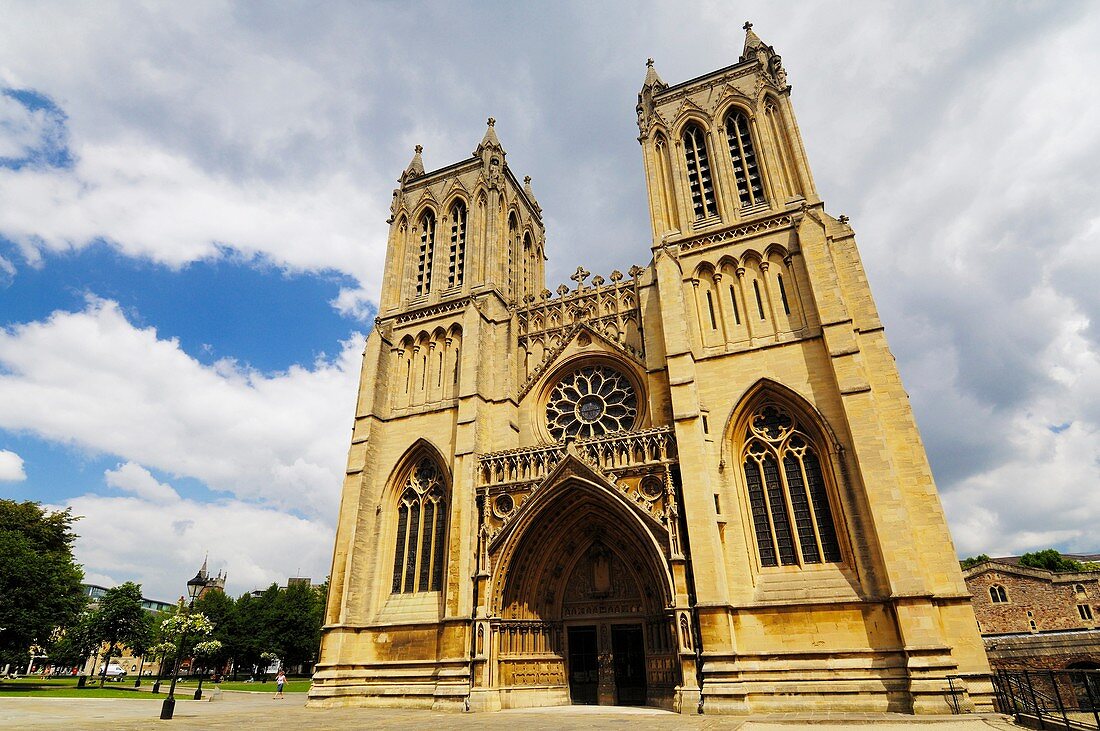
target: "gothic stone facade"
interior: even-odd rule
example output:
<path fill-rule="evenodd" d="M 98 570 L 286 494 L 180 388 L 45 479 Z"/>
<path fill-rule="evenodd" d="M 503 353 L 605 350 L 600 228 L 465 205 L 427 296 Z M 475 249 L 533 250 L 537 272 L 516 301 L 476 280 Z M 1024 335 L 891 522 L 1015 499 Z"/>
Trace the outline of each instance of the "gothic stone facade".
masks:
<path fill-rule="evenodd" d="M 966 705 L 989 708 L 988 664 L 920 437 L 883 332 L 848 222 L 828 215 L 814 189 L 779 56 L 748 28 L 744 53 L 736 64 L 670 87 L 650 64 L 637 109 L 653 233 L 650 265 L 600 277 L 578 268 L 574 287 L 544 289 L 544 226 L 529 180 L 521 186 L 509 167 L 492 123 L 471 158 L 427 173 L 418 150 L 394 193 L 386 269 L 377 325 L 368 338 L 337 533 L 325 629 L 309 703 L 398 705 L 479 710 L 567 703 L 650 704 L 693 713 L 828 709 L 946 712 L 947 675 L 964 677 Z"/>
<path fill-rule="evenodd" d="M 964 570 L 964 578 L 973 595 L 975 615 L 994 670 L 1029 669 L 1100 669 L 1100 572 L 1093 571 L 1057 573 L 995 560 L 990 560 Z"/>

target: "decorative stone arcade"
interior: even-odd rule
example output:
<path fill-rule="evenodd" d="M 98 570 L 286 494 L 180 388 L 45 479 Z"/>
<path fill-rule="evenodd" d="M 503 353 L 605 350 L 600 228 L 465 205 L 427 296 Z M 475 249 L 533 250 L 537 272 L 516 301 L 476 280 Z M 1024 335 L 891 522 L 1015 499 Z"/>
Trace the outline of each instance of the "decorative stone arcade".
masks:
<path fill-rule="evenodd" d="M 695 658 L 686 601 L 684 557 L 678 538 L 674 443 L 670 429 L 653 430 L 568 442 L 565 447 L 507 452 L 482 456 L 478 496 L 481 516 L 478 583 L 479 615 L 476 630 L 474 690 L 470 703 L 490 708 L 559 704 L 652 705 L 677 709 L 683 701 L 685 680 L 694 687 Z M 684 633 L 677 632 L 682 617 Z"/>

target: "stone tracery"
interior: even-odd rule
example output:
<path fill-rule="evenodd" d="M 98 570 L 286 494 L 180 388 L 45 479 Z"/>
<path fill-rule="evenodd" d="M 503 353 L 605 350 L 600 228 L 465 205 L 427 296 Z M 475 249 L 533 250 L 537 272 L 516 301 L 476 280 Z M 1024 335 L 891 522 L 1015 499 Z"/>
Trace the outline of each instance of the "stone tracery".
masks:
<path fill-rule="evenodd" d="M 632 428 L 637 418 L 637 396 L 629 379 L 619 371 L 603 365 L 592 365 L 575 370 L 560 380 L 554 388 L 546 407 L 547 427 L 553 437 L 559 441 L 567 437 L 595 437 Z"/>

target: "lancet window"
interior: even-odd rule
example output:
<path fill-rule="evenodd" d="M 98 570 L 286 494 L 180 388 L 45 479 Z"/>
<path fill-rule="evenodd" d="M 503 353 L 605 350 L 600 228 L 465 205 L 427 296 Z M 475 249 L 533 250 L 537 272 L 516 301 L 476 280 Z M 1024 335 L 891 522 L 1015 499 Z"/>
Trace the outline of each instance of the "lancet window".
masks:
<path fill-rule="evenodd" d="M 522 258 L 522 283 L 521 296 L 528 294 L 532 291 L 530 276 L 530 271 L 532 263 L 532 240 L 529 232 L 525 232 L 523 237 Z"/>
<path fill-rule="evenodd" d="M 507 290 L 514 295 L 515 288 L 514 275 L 514 265 L 515 249 L 519 246 L 518 229 L 518 225 L 514 213 L 509 215 L 508 226 L 507 257 Z"/>
<path fill-rule="evenodd" d="M 690 124 L 684 131 L 683 139 L 688 176 L 688 181 L 696 220 L 707 218 L 718 214 L 711 172 L 705 133 L 697 124 Z"/>
<path fill-rule="evenodd" d="M 668 145 L 665 138 L 662 134 L 656 133 L 654 145 L 658 195 L 665 229 L 679 229 L 679 221 L 677 207 L 674 202 L 674 186 L 672 181 L 670 159 Z"/>
<path fill-rule="evenodd" d="M 743 464 L 759 558 L 762 566 L 799 565 L 840 562 L 841 554 L 829 499 L 829 490 L 821 452 L 807 432 L 782 406 L 767 402 L 753 413 L 746 431 Z"/>
<path fill-rule="evenodd" d="M 464 273 L 467 219 L 467 207 L 462 201 L 456 201 L 452 207 L 450 215 L 451 221 L 451 234 L 449 254 L 448 288 L 462 286 Z"/>
<path fill-rule="evenodd" d="M 398 504 L 398 519 L 392 585 L 392 593 L 409 593 L 441 590 L 442 583 L 447 514 L 445 481 L 441 472 L 433 460 L 425 457 L 418 462 L 408 478 Z"/>
<path fill-rule="evenodd" d="M 1005 589 L 1002 585 L 995 585 L 990 586 L 989 591 L 992 603 L 1008 603 L 1007 593 Z"/>
<path fill-rule="evenodd" d="M 416 295 L 420 296 L 429 293 L 431 288 L 432 266 L 434 251 L 435 225 L 435 215 L 430 211 L 425 211 L 419 222 L 420 243 L 418 264 L 416 280 Z"/>
<path fill-rule="evenodd" d="M 744 113 L 739 110 L 735 110 L 726 117 L 726 131 L 728 145 L 734 171 L 738 196 L 742 208 L 750 207 L 766 201 L 762 185 L 748 119 Z"/>

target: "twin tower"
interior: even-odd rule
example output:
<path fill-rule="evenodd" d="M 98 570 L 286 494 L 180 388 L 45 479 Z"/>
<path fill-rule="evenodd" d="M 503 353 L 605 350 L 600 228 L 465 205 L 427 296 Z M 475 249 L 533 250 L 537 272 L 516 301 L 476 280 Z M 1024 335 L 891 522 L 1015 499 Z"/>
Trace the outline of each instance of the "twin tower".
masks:
<path fill-rule="evenodd" d="M 367 341 L 338 525 L 321 653 L 310 695 L 311 705 L 397 705 L 478 710 L 561 704 L 655 705 L 689 713 L 741 713 L 786 710 L 948 711 L 952 704 L 987 710 L 991 704 L 989 669 L 924 449 L 873 302 L 849 224 L 826 213 L 816 191 L 795 120 L 781 58 L 746 26 L 745 50 L 736 64 L 670 87 L 649 63 L 637 110 L 653 234 L 648 265 L 596 277 L 578 266 L 572 287 L 545 289 L 545 230 L 529 177 L 521 184 L 507 164 L 493 121 L 471 158 L 428 172 L 418 150 L 394 192 L 385 276 L 376 325 Z"/>

